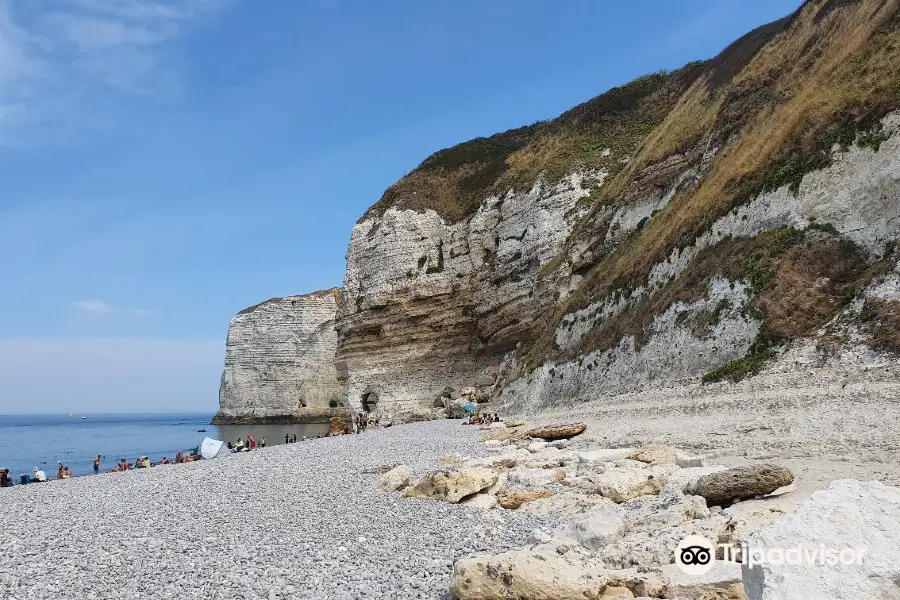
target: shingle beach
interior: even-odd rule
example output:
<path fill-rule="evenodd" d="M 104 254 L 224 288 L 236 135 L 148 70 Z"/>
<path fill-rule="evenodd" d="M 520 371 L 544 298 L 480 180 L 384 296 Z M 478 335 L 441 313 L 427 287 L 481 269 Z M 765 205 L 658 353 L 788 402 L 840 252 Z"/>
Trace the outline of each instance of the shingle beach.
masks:
<path fill-rule="evenodd" d="M 275 447 L 205 461 L 0 489 L 0 598 L 23 600 L 171 598 L 242 599 L 447 598 L 453 560 L 474 551 L 499 551 L 524 544 L 529 532 L 540 524 L 535 518 L 517 511 L 474 511 L 468 507 L 430 500 L 404 499 L 398 494 L 375 491 L 376 474 L 365 472 L 383 464 L 404 463 L 418 473 L 439 467 L 442 456 L 481 456 L 486 449 L 475 441 L 485 433 L 453 421 L 435 421 Z"/>

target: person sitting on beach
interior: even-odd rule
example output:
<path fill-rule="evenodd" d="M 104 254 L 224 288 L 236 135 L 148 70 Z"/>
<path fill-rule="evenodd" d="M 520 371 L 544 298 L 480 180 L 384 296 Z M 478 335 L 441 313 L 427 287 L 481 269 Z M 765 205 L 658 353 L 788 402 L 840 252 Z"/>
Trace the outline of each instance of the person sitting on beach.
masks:
<path fill-rule="evenodd" d="M 20 480 L 20 484 L 23 485 L 30 483 L 30 481 L 28 475 L 24 473 L 23 473 L 19 475 Z"/>
<path fill-rule="evenodd" d="M 33 481 L 41 482 L 45 482 L 48 480 L 46 475 L 44 471 L 35 466 L 33 469 L 33 475 L 32 477 Z"/>
<path fill-rule="evenodd" d="M 66 467 L 65 465 L 63 475 L 63 479 L 70 479 L 72 478 L 72 474 L 70 469 L 67 465 Z"/>
<path fill-rule="evenodd" d="M 266 442 L 265 438 L 261 438 L 259 445 L 260 448 L 265 448 L 266 446 Z"/>
<path fill-rule="evenodd" d="M 9 477 L 9 473 L 8 469 L 2 468 L 0 471 L 0 487 L 12 487 L 12 482 Z"/>
<path fill-rule="evenodd" d="M 62 462 L 58 461 L 57 479 L 61 479 L 63 478 L 64 470 L 64 466 Z"/>
<path fill-rule="evenodd" d="M 161 465 L 166 464 L 170 464 L 168 459 L 166 458 L 168 457 L 163 457 L 160 463 L 159 464 Z"/>
<path fill-rule="evenodd" d="M 236 441 L 235 445 L 235 449 L 238 453 L 239 452 L 243 451 L 244 447 L 244 443 L 240 437 Z"/>
<path fill-rule="evenodd" d="M 150 465 L 149 457 L 143 456 L 145 457 L 139 457 L 135 464 L 135 468 L 148 468 L 152 465 Z"/>
<path fill-rule="evenodd" d="M 179 451 L 176 454 L 174 461 L 175 464 L 179 464 L 184 463 L 184 457 L 183 452 Z"/>

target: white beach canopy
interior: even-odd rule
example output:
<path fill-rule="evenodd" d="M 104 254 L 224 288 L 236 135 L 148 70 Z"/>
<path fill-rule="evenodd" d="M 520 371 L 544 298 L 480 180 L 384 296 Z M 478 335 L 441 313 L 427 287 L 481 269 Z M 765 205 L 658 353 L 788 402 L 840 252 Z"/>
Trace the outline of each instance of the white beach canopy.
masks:
<path fill-rule="evenodd" d="M 229 451 L 224 442 L 207 437 L 203 441 L 200 448 L 201 454 L 204 459 L 210 459 L 229 454 Z"/>

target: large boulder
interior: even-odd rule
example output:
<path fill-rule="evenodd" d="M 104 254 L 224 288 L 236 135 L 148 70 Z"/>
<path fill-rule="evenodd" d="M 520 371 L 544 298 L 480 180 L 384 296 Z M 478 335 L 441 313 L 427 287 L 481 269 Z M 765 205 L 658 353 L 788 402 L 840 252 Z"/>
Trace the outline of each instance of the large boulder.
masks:
<path fill-rule="evenodd" d="M 721 465 L 715 465 L 704 467 L 694 467 L 682 468 L 672 473 L 668 479 L 669 483 L 677 485 L 684 493 L 693 494 L 696 488 L 696 484 L 703 476 L 728 470 L 728 467 Z"/>
<path fill-rule="evenodd" d="M 561 439 L 568 439 L 580 434 L 586 430 L 587 426 L 585 423 L 571 423 L 569 424 L 561 424 L 549 425 L 528 430 L 525 434 L 529 437 L 542 439 L 547 441 L 551 441 Z"/>
<path fill-rule="evenodd" d="M 409 485 L 411 477 L 411 472 L 408 466 L 400 465 L 381 475 L 377 481 L 376 486 L 379 490 L 390 492 L 396 491 L 404 488 Z"/>
<path fill-rule="evenodd" d="M 837 600 L 879 599 L 883 600 L 900 598 L 900 489 L 877 482 L 860 482 L 856 480 L 839 480 L 831 483 L 826 490 L 817 492 L 798 506 L 794 514 L 781 518 L 751 536 L 748 549 L 749 559 L 742 567 L 744 587 L 750 600 L 790 600 L 803 598 Z M 817 554 L 813 564 L 754 564 L 751 569 L 750 560 L 774 549 L 782 549 L 786 563 L 790 557 L 786 550 L 799 548 L 808 555 L 814 552 L 820 553 L 825 547 L 824 565 L 819 564 L 822 555 Z M 837 557 L 828 557 L 828 549 L 837 552 Z"/>
<path fill-rule="evenodd" d="M 497 472 L 487 468 L 465 468 L 456 471 L 440 472 L 425 475 L 412 486 L 406 489 L 404 493 L 404 497 L 435 499 L 452 503 L 456 503 L 466 497 L 477 493 L 493 485 L 497 480 L 498 476 Z"/>
<path fill-rule="evenodd" d="M 550 517 L 562 519 L 570 518 L 578 515 L 597 505 L 610 503 L 610 500 L 599 495 L 593 494 L 585 494 L 569 491 L 554 494 L 550 497 L 534 501 L 522 506 L 521 511 L 526 512 L 540 518 L 546 518 Z"/>
<path fill-rule="evenodd" d="M 576 539 L 584 548 L 596 551 L 601 550 L 611 543 L 620 539 L 624 536 L 626 528 L 624 510 L 612 501 L 607 500 L 606 503 L 596 505 L 586 512 L 573 518 L 567 523 L 559 527 L 555 533 L 555 537 Z"/>
<path fill-rule="evenodd" d="M 505 487 L 496 492 L 496 496 L 498 503 L 502 508 L 513 510 L 520 508 L 524 504 L 551 497 L 553 492 L 543 489 L 525 490 Z"/>
<path fill-rule="evenodd" d="M 620 505 L 627 530 L 629 534 L 641 532 L 652 533 L 693 521 L 710 517 L 711 513 L 702 497 L 683 494 L 677 486 L 669 484 L 657 495 L 649 495 L 632 499 Z"/>
<path fill-rule="evenodd" d="M 454 566 L 450 590 L 452 597 L 458 600 L 585 600 L 598 598 L 611 578 L 596 557 L 573 542 L 555 542 L 528 548 L 518 549 L 496 555 L 477 555 L 458 560 Z"/>
<path fill-rule="evenodd" d="M 640 496 L 658 494 L 667 483 L 669 474 L 674 470 L 678 468 L 673 465 L 660 465 L 648 468 L 630 467 L 614 467 L 604 468 L 601 473 L 563 480 L 563 484 L 573 487 L 586 493 L 598 493 L 618 503 L 624 502 Z"/>
<path fill-rule="evenodd" d="M 773 464 L 756 465 L 739 467 L 705 475 L 698 480 L 691 492 L 704 497 L 709 505 L 726 505 L 736 500 L 742 500 L 768 494 L 793 482 L 794 477 L 789 469 Z"/>

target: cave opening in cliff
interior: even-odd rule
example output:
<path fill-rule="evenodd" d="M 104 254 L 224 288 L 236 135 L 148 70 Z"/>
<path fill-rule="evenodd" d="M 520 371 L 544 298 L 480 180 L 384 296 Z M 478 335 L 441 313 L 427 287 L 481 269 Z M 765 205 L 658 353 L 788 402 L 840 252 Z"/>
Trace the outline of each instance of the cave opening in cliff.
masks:
<path fill-rule="evenodd" d="M 369 392 L 362 395 L 362 407 L 365 412 L 371 412 L 375 410 L 377 406 L 378 398 L 377 394 L 373 392 Z"/>

